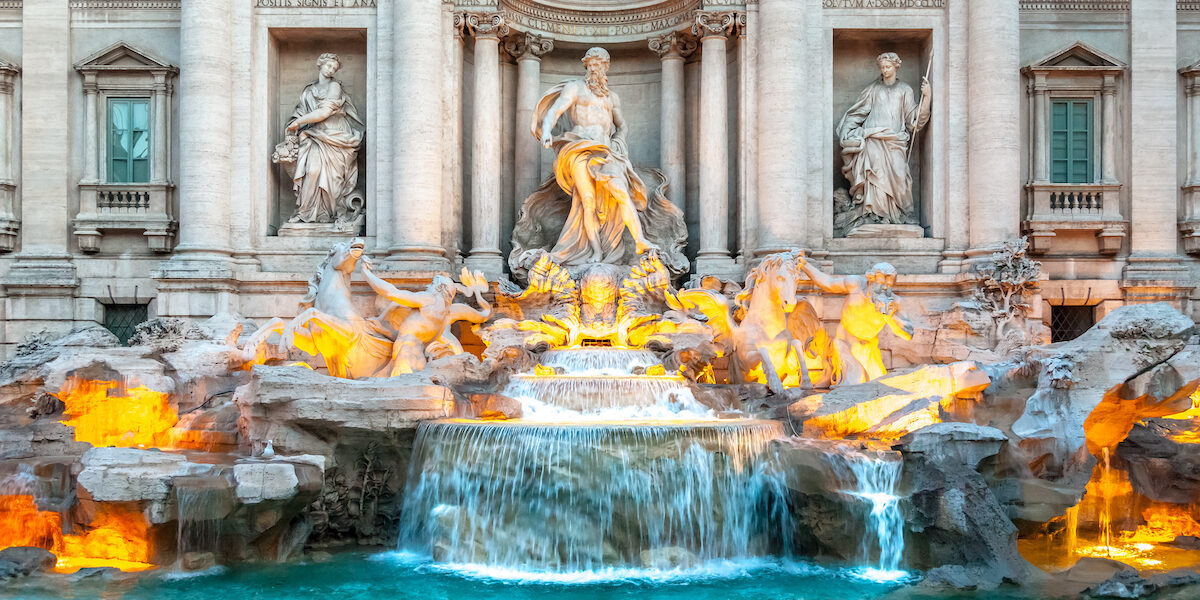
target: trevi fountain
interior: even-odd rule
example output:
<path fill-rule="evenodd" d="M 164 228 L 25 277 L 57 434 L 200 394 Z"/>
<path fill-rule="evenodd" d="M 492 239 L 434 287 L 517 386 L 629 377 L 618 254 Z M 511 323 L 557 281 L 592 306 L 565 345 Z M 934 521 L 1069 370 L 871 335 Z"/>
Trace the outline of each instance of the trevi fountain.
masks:
<path fill-rule="evenodd" d="M 1195 319 L 1197 186 L 1162 179 L 1200 176 L 1200 106 L 1189 26 L 1194 3 L 919 0 L 594 0 L 185 0 L 179 1 L 27 0 L 0 3 L 0 24 L 17 23 L 24 65 L 0 61 L 0 242 L 7 244 L 0 388 L 0 596 L 24 598 L 727 598 L 1200 598 L 1200 334 Z M 60 220 L 43 164 L 80 173 L 77 217 Z M 131 38 L 71 64 L 72 44 L 110 30 Z M 81 81 L 78 125 L 40 112 Z M 174 51 L 138 26 L 144 16 L 176 27 Z M 51 160 L 70 131 L 86 148 L 56 167 Z M 153 303 L 122 327 L 112 317 L 149 294 Z"/>

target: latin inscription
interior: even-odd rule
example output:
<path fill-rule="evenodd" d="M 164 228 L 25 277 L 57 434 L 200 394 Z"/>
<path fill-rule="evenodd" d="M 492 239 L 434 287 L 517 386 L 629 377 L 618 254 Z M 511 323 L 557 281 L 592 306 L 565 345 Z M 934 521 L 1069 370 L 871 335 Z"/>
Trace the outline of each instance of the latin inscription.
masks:
<path fill-rule="evenodd" d="M 822 0 L 824 8 L 854 8 L 877 9 L 944 8 L 945 0 Z"/>
<path fill-rule="evenodd" d="M 258 8 L 375 8 L 377 5 L 377 0 L 256 0 L 254 5 Z"/>
<path fill-rule="evenodd" d="M 533 18 L 519 14 L 509 13 L 504 16 L 510 22 L 544 32 L 575 36 L 624 36 L 645 34 L 669 29 L 678 25 L 683 20 L 677 17 L 654 20 L 637 23 L 629 23 L 606 25 L 567 24 L 541 19 Z"/>

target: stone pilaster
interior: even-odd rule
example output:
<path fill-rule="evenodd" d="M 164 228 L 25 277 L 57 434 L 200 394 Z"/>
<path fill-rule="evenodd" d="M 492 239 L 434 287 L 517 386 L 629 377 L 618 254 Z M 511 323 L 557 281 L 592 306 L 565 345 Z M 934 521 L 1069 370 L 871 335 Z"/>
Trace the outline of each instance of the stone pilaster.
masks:
<path fill-rule="evenodd" d="M 806 239 L 806 170 L 804 155 L 806 144 L 806 125 L 801 107 L 806 93 L 808 61 L 805 48 L 806 12 L 795 0 L 759 0 L 758 71 L 758 108 L 756 130 L 758 153 L 758 243 L 756 255 L 768 254 L 795 246 L 804 246 Z"/>
<path fill-rule="evenodd" d="M 681 210 L 686 210 L 685 97 L 684 68 L 685 58 L 697 49 L 695 43 L 677 31 L 648 40 L 649 48 L 659 55 L 661 63 L 660 142 L 660 165 L 668 182 L 667 197 Z"/>
<path fill-rule="evenodd" d="M 1176 30 L 1176 3 L 1171 0 L 1139 0 L 1130 6 L 1131 66 L 1131 126 L 1131 166 L 1128 184 L 1134 201 L 1131 208 L 1131 252 L 1124 273 L 1127 300 L 1162 299 L 1174 293 L 1165 291 L 1175 285 L 1174 280 L 1187 277 L 1186 268 L 1179 262 L 1177 217 L 1179 189 L 1177 178 L 1177 73 L 1176 36 L 1163 33 Z"/>
<path fill-rule="evenodd" d="M 514 184 L 514 199 L 519 206 L 541 184 L 540 163 L 542 149 L 539 141 L 532 136 L 529 131 L 535 108 L 541 94 L 541 57 L 553 50 L 553 40 L 529 33 L 520 33 L 505 41 L 505 49 L 517 62 L 517 76 L 514 167 L 516 172 Z"/>
<path fill-rule="evenodd" d="M 443 109 L 444 141 L 443 149 L 445 154 L 443 177 L 442 243 L 448 258 L 456 263 L 462 260 L 462 233 L 463 180 L 462 173 L 463 139 L 463 104 L 462 99 L 465 14 L 453 12 L 453 4 L 446 3 L 443 15 L 443 31 L 449 29 L 449 35 L 444 35 L 445 51 L 445 67 Z"/>
<path fill-rule="evenodd" d="M 1187 161 L 1187 179 L 1183 187 L 1184 197 L 1184 217 L 1179 226 L 1185 252 L 1192 254 L 1200 254 L 1200 63 L 1195 63 L 1179 71 L 1186 81 L 1185 88 L 1186 95 L 1188 144 Z"/>
<path fill-rule="evenodd" d="M 71 193 L 66 167 L 72 163 L 72 150 L 69 126 L 71 107 L 69 76 L 72 71 L 70 15 L 68 0 L 46 0 L 23 4 L 21 39 L 23 57 L 21 139 L 21 247 L 5 278 L 5 343 L 19 342 L 25 335 L 43 329 L 62 333 L 70 328 L 77 315 L 75 296 L 79 282 L 69 252 L 69 201 Z"/>
<path fill-rule="evenodd" d="M 696 271 L 701 274 L 731 274 L 734 266 L 730 256 L 728 239 L 729 221 L 729 151 L 728 118 L 727 39 L 737 25 L 738 13 L 730 11 L 697 11 L 691 33 L 700 37 L 701 51 L 701 75 L 699 121 L 699 179 L 700 249 L 697 258 Z"/>
<path fill-rule="evenodd" d="M 428 0 L 398 0 L 394 3 L 392 107 L 393 112 L 392 225 L 392 243 L 387 260 L 387 267 L 399 270 L 444 272 L 450 267 L 442 243 L 443 190 L 445 150 L 443 111 L 444 52 L 440 39 L 427 33 L 442 30 L 442 4 Z"/>
<path fill-rule="evenodd" d="M 20 224 L 13 210 L 15 195 L 15 184 L 13 160 L 14 120 L 14 83 L 19 73 L 19 69 L 16 65 L 0 60 L 0 252 L 11 252 L 15 247 Z"/>
<path fill-rule="evenodd" d="M 474 74 L 472 115 L 471 200 L 471 251 L 465 262 L 470 269 L 483 271 L 491 280 L 502 275 L 504 261 L 500 250 L 502 165 L 501 158 L 501 146 L 503 130 L 501 118 L 501 85 L 499 63 L 499 39 L 508 33 L 508 27 L 499 13 L 466 13 L 466 28 L 474 36 Z"/>
<path fill-rule="evenodd" d="M 754 143 L 753 129 L 757 116 L 757 53 L 755 43 L 758 25 L 757 3 L 747 3 L 747 10 L 739 15 L 740 25 L 738 29 L 739 75 L 738 139 L 739 205 L 739 259 L 744 264 L 752 259 L 757 243 L 758 210 L 757 201 L 757 147 Z"/>
<path fill-rule="evenodd" d="M 967 130 L 968 156 L 969 235 L 971 248 L 967 256 L 988 256 L 1000 244 L 1019 235 L 1021 197 L 1020 107 L 1021 89 L 1019 65 L 1019 15 L 1018 0 L 992 0 L 968 3 L 968 111 L 970 126 Z"/>

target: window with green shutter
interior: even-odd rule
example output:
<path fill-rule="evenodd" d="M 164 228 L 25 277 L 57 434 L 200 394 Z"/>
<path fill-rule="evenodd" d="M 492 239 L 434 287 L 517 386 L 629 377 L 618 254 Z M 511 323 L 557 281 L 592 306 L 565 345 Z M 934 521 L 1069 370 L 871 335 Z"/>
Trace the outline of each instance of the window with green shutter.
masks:
<path fill-rule="evenodd" d="M 150 149 L 149 126 L 149 99 L 139 98 L 113 98 L 108 100 L 108 158 L 107 181 L 111 183 L 144 183 L 149 181 L 149 157 Z"/>
<path fill-rule="evenodd" d="M 1050 173 L 1052 183 L 1092 183 L 1094 179 L 1093 172 L 1093 101 L 1089 99 L 1056 99 L 1051 102 L 1051 124 Z"/>

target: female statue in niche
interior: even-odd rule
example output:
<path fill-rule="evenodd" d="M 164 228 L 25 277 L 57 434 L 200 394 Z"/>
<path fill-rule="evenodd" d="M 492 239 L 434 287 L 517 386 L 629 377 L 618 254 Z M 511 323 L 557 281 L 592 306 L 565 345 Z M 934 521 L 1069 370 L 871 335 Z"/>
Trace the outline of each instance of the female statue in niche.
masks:
<path fill-rule="evenodd" d="M 881 76 L 862 91 L 856 103 L 847 110 L 837 128 L 844 164 L 843 173 L 850 182 L 849 205 L 836 217 L 838 230 L 851 230 L 862 223 L 915 224 L 912 178 L 908 162 L 911 138 L 926 125 L 930 117 L 930 86 L 927 78 L 921 82 L 921 96 L 918 102 L 912 87 L 896 78 L 902 61 L 895 52 L 886 52 L 876 57 Z"/>
<path fill-rule="evenodd" d="M 318 80 L 306 86 L 286 126 L 284 142 L 278 145 L 272 159 L 283 166 L 292 179 L 297 209 L 288 222 L 347 224 L 355 220 L 362 211 L 361 195 L 355 193 L 358 177 L 357 155 L 363 139 L 364 127 L 352 101 L 334 75 L 342 66 L 336 54 L 324 52 L 317 60 Z"/>

